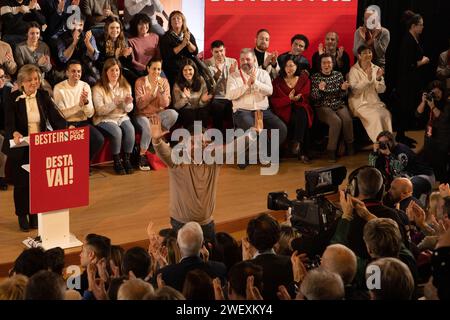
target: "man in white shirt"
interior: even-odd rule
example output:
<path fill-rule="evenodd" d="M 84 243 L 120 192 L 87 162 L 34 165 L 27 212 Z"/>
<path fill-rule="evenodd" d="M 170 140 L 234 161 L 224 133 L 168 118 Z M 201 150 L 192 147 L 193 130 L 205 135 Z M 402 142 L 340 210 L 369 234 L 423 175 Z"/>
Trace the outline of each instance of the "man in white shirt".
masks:
<path fill-rule="evenodd" d="M 57 106 L 69 125 L 77 127 L 87 126 L 89 127 L 90 147 L 89 156 L 91 161 L 100 150 L 102 148 L 104 141 L 103 135 L 92 125 L 91 125 L 89 120 L 94 114 L 94 109 L 92 99 L 91 87 L 85 82 L 80 80 L 82 75 L 82 69 L 81 62 L 74 60 L 72 60 L 67 63 L 66 75 L 68 79 L 57 84 L 54 88 L 54 100 Z"/>
<path fill-rule="evenodd" d="M 247 48 L 243 48 L 240 54 L 240 69 L 229 75 L 226 92 L 226 98 L 232 101 L 233 105 L 233 120 L 236 128 L 240 128 L 246 130 L 253 126 L 255 119 L 254 120 L 255 111 L 261 110 L 263 114 L 263 123 L 265 129 L 272 129 L 279 130 L 279 138 L 278 145 L 282 144 L 286 138 L 287 134 L 287 127 L 269 108 L 268 96 L 272 94 L 273 89 L 271 80 L 268 72 L 256 66 L 256 57 L 253 49 Z M 274 136 L 272 131 L 271 137 Z"/>

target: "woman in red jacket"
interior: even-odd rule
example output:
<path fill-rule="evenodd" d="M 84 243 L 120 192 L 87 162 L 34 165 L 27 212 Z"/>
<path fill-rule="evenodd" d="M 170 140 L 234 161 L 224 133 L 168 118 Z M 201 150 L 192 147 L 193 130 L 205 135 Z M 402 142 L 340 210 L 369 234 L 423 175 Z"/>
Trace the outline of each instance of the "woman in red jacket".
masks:
<path fill-rule="evenodd" d="M 308 154 L 309 140 L 309 129 L 311 128 L 313 119 L 313 112 L 311 106 L 309 105 L 310 81 L 306 72 L 300 70 L 294 59 L 288 58 L 284 67 L 280 70 L 279 75 L 273 82 L 273 94 L 271 98 L 271 102 L 274 113 L 286 123 L 289 129 L 288 134 L 292 143 L 292 152 L 298 156 L 298 159 L 305 163 L 310 163 Z"/>

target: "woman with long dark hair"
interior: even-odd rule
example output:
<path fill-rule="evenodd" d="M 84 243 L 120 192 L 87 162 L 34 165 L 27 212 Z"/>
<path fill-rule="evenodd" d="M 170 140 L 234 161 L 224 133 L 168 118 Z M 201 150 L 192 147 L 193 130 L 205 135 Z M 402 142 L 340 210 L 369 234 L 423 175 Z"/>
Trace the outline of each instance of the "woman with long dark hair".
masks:
<path fill-rule="evenodd" d="M 310 81 L 307 72 L 301 70 L 295 59 L 292 57 L 286 60 L 283 68 L 280 70 L 279 75 L 273 82 L 273 93 L 271 97 L 271 101 L 274 113 L 283 120 L 289 129 L 288 134 L 292 143 L 292 151 L 303 163 L 309 163 L 308 151 L 309 145 L 309 130 L 312 126 L 313 112 L 309 103 L 310 85 Z"/>
<path fill-rule="evenodd" d="M 178 78 L 173 87 L 173 107 L 178 110 L 183 127 L 188 128 L 192 126 L 196 120 L 200 120 L 203 127 L 207 127 L 207 125 L 209 114 L 209 109 L 207 106 L 212 97 L 208 92 L 205 81 L 198 71 L 196 64 L 191 59 L 186 59 L 182 62 L 178 77 Z"/>

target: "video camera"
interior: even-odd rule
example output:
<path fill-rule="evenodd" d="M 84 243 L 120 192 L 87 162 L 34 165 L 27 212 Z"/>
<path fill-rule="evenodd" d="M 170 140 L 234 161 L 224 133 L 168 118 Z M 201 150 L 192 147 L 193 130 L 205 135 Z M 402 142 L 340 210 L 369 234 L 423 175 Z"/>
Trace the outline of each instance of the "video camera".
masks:
<path fill-rule="evenodd" d="M 343 182 L 347 174 L 347 170 L 343 165 L 330 166 L 332 167 L 321 168 L 305 172 L 305 182 L 306 180 L 305 190 L 301 189 L 296 190 L 296 200 L 289 200 L 286 192 L 272 192 L 268 194 L 268 209 L 273 210 L 291 210 L 291 225 L 300 232 L 305 235 L 318 235 L 320 232 L 327 231 L 336 218 L 337 208 L 330 201 L 325 198 L 325 195 L 337 193 L 339 185 Z"/>

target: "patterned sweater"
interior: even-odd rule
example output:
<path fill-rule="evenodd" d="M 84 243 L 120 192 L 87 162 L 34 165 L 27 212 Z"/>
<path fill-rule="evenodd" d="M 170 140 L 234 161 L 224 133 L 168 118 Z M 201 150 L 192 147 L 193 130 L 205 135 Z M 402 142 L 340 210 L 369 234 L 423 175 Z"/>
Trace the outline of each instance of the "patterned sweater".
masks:
<path fill-rule="evenodd" d="M 314 106 L 319 107 L 329 107 L 335 111 L 347 103 L 344 100 L 347 94 L 347 91 L 341 90 L 341 86 L 344 81 L 343 75 L 340 72 L 334 71 L 329 75 L 325 75 L 321 73 L 317 73 L 312 76 L 311 81 L 311 97 Z M 319 90 L 319 83 L 323 81 L 326 83 L 325 91 Z"/>

